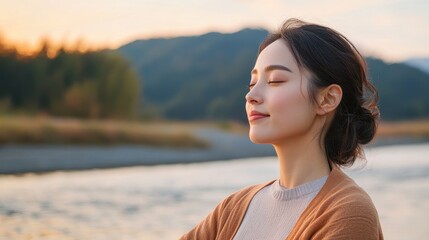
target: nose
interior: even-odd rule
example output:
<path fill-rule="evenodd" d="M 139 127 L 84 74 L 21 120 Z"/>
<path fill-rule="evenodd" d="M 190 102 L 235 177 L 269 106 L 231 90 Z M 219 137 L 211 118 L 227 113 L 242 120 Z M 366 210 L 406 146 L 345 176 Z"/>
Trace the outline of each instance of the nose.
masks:
<path fill-rule="evenodd" d="M 254 86 L 246 95 L 245 98 L 247 103 L 256 104 L 260 104 L 262 101 L 262 97 L 254 90 L 256 90 Z"/>

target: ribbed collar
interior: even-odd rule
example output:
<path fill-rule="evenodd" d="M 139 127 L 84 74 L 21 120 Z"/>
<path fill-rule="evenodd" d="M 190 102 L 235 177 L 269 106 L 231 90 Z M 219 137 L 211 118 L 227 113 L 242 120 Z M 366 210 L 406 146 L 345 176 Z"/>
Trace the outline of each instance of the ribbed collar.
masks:
<path fill-rule="evenodd" d="M 270 191 L 273 198 L 279 201 L 287 201 L 287 200 L 299 198 L 306 195 L 316 192 L 318 192 L 322 187 L 326 181 L 328 177 L 328 175 L 327 175 L 323 177 L 312 181 L 307 183 L 302 184 L 293 188 L 289 189 L 280 185 L 280 179 L 275 180 L 273 183 L 270 187 Z"/>

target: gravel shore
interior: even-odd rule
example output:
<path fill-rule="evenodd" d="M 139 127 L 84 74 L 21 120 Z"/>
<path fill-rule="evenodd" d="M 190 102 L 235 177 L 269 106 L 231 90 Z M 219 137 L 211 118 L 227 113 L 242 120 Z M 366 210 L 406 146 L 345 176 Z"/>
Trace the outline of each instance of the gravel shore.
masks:
<path fill-rule="evenodd" d="M 10 174 L 34 172 L 42 172 L 62 170 L 78 170 L 100 168 L 107 168 L 131 166 L 144 165 L 150 165 L 212 161 L 265 156 L 270 156 L 275 154 L 271 145 L 257 145 L 252 143 L 246 135 L 240 135 L 210 128 L 200 128 L 195 131 L 195 135 L 200 138 L 207 140 L 211 143 L 211 147 L 203 149 L 177 149 L 126 145 L 104 146 L 81 146 L 59 145 L 5 145 L 0 147 L 0 174 Z"/>

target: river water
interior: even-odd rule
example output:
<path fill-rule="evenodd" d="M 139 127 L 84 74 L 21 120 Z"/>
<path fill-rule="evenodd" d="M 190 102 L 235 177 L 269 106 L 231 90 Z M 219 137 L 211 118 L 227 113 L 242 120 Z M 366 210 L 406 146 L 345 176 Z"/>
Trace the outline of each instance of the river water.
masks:
<path fill-rule="evenodd" d="M 250 184 L 262 183 L 278 177 L 278 163 L 276 157 L 268 157 L 203 163 L 183 164 L 143 167 L 134 167 L 73 172 L 57 172 L 42 174 L 8 175 L 0 176 L 0 239 L 176 239 L 195 225 L 226 196 Z M 427 239 L 429 232 L 427 221 L 429 217 L 429 143 L 420 144 L 376 147 L 365 149 L 368 161 L 365 166 L 346 170 L 349 175 L 370 194 L 379 213 L 385 239 Z"/>

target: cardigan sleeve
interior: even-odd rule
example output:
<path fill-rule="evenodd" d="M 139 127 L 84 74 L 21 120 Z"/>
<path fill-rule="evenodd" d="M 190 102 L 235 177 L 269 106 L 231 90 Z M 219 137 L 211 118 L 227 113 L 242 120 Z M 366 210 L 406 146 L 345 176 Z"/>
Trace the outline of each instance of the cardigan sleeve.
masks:
<path fill-rule="evenodd" d="M 222 200 L 203 220 L 187 233 L 181 236 L 180 240 L 212 240 L 229 238 L 233 233 L 234 229 L 241 223 L 239 221 L 246 210 L 246 208 L 252 197 L 255 192 L 266 185 L 262 184 L 260 185 L 253 185 L 237 191 Z"/>
<path fill-rule="evenodd" d="M 220 216 L 228 198 L 227 198 L 223 200 L 205 217 L 205 218 L 192 229 L 187 233 L 182 236 L 181 236 L 180 240 L 195 240 L 202 239 L 211 240 L 215 240 L 216 238 L 219 226 L 219 220 Z"/>

